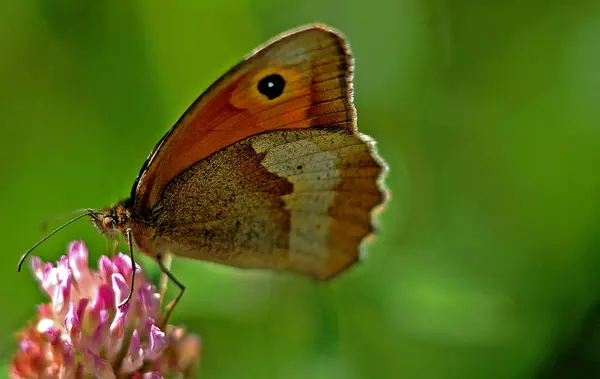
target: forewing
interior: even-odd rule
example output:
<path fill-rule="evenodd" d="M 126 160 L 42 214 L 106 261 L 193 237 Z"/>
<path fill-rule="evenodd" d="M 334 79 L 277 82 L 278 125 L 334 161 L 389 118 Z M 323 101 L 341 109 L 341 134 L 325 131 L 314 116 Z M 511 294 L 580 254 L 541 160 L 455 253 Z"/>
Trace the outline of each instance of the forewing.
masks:
<path fill-rule="evenodd" d="M 144 165 L 132 189 L 132 196 L 135 213 L 146 216 L 160 199 L 167 184 L 193 164 L 226 147 L 253 135 L 272 130 L 289 129 L 300 129 L 335 125 L 342 128 L 353 129 L 355 116 L 351 89 L 352 62 L 347 46 L 342 37 L 335 32 L 320 26 L 312 26 L 280 37 L 256 52 L 226 74 L 197 99 L 155 148 Z M 285 88 L 281 95 L 271 100 L 258 91 L 258 81 L 272 74 L 280 75 L 285 81 Z"/>

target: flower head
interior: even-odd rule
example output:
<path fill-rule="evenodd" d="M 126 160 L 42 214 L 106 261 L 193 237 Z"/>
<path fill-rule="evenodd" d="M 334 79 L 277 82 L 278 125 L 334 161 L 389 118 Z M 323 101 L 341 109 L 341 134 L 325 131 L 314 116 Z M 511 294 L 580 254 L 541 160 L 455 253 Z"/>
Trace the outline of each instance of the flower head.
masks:
<path fill-rule="evenodd" d="M 90 270 L 88 266 L 88 252 L 83 242 L 73 242 L 69 247 L 67 256 L 62 256 L 55 266 L 36 257 L 31 258 L 31 268 L 41 287 L 50 298 L 50 302 L 39 305 L 37 316 L 19 334 L 19 351 L 14 355 L 11 370 L 12 378 L 112 378 L 121 377 L 148 378 L 191 377 L 195 371 L 201 347 L 199 337 L 182 328 L 169 325 L 164 328 L 158 323 L 161 318 L 160 297 L 155 287 L 145 279 L 139 266 L 132 267 L 131 260 L 121 253 L 112 258 L 101 256 L 98 270 Z M 130 301 L 122 307 L 117 307 L 129 294 L 132 271 L 136 270 L 134 293 Z"/>

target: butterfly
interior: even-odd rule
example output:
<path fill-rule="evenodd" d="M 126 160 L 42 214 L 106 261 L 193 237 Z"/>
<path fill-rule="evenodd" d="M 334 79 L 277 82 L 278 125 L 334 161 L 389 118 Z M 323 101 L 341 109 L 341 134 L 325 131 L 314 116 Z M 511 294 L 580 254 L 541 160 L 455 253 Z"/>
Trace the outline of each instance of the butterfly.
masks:
<path fill-rule="evenodd" d="M 31 250 L 60 229 L 79 218 L 89 216 L 93 225 L 108 238 L 118 239 L 120 234 L 128 244 L 132 263 L 134 249 L 155 258 L 162 270 L 180 289 L 176 304 L 186 287 L 176 279 L 163 262 L 165 254 L 241 267 L 292 271 L 319 280 L 326 280 L 336 276 L 359 260 L 361 242 L 374 231 L 374 215 L 385 203 L 387 191 L 383 183 L 386 165 L 376 152 L 375 141 L 357 131 L 355 107 L 353 103 L 353 60 L 348 45 L 340 33 L 322 25 L 312 25 L 281 35 L 257 50 L 219 79 L 200 96 L 158 143 L 144 163 L 128 198 L 108 208 L 99 210 L 89 209 L 50 234 L 23 255 L 18 269 Z"/>

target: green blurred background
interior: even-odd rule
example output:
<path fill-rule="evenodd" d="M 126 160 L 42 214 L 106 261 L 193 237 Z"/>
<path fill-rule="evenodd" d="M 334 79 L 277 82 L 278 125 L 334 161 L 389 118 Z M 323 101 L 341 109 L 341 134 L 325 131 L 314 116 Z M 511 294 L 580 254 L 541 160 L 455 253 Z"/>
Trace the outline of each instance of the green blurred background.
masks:
<path fill-rule="evenodd" d="M 202 378 L 362 379 L 369 378 L 535 378 L 552 357 L 577 336 L 586 313 L 599 297 L 600 149 L 600 7 L 599 1 L 368 0 L 270 0 L 122 1 L 30 0 L 1 2 L 0 11 L 0 159 L 3 248 L 1 257 L 3 305 L 0 315 L 0 356 L 7 363 L 15 347 L 13 333 L 32 315 L 43 296 L 29 273 L 16 274 L 19 255 L 43 235 L 40 225 L 44 218 L 80 207 L 104 207 L 127 195 L 140 167 L 150 150 L 198 94 L 257 45 L 285 30 L 314 21 L 326 22 L 346 33 L 356 57 L 356 99 L 360 130 L 375 137 L 391 168 L 387 181 L 393 197 L 381 219 L 381 232 L 369 248 L 368 260 L 327 286 L 284 274 L 241 271 L 200 262 L 174 261 L 173 271 L 189 288 L 173 319 L 203 336 Z M 36 252 L 45 259 L 57 260 L 70 240 L 83 238 L 96 256 L 105 252 L 105 241 L 84 221 L 55 236 Z"/>

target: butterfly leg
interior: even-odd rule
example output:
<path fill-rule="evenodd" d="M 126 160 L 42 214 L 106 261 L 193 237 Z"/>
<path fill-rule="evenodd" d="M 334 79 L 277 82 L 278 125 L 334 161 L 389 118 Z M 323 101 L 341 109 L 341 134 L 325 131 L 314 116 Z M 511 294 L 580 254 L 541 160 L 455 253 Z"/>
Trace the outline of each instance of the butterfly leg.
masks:
<path fill-rule="evenodd" d="M 133 254 L 133 240 L 132 231 L 129 227 L 126 232 L 129 249 L 129 253 L 131 261 L 132 269 L 132 274 L 130 286 L 130 290 L 127 298 L 118 305 L 119 308 L 123 306 L 129 302 L 133 294 L 134 290 L 136 269 L 136 266 Z"/>
<path fill-rule="evenodd" d="M 166 292 L 169 281 L 169 277 L 163 271 L 159 283 L 160 305 L 162 309 L 162 307 Z M 166 269 L 170 271 L 171 266 L 172 262 L 172 256 L 171 254 L 167 254 L 163 256 L 162 257 L 162 261 Z"/>
<path fill-rule="evenodd" d="M 173 276 L 169 269 L 165 264 L 163 256 L 159 254 L 156 258 L 160 268 L 163 273 L 174 283 L 179 287 L 180 291 L 176 298 L 172 302 L 167 305 L 164 318 L 161 324 L 162 326 L 166 325 L 174 308 L 183 296 L 186 287 Z"/>

